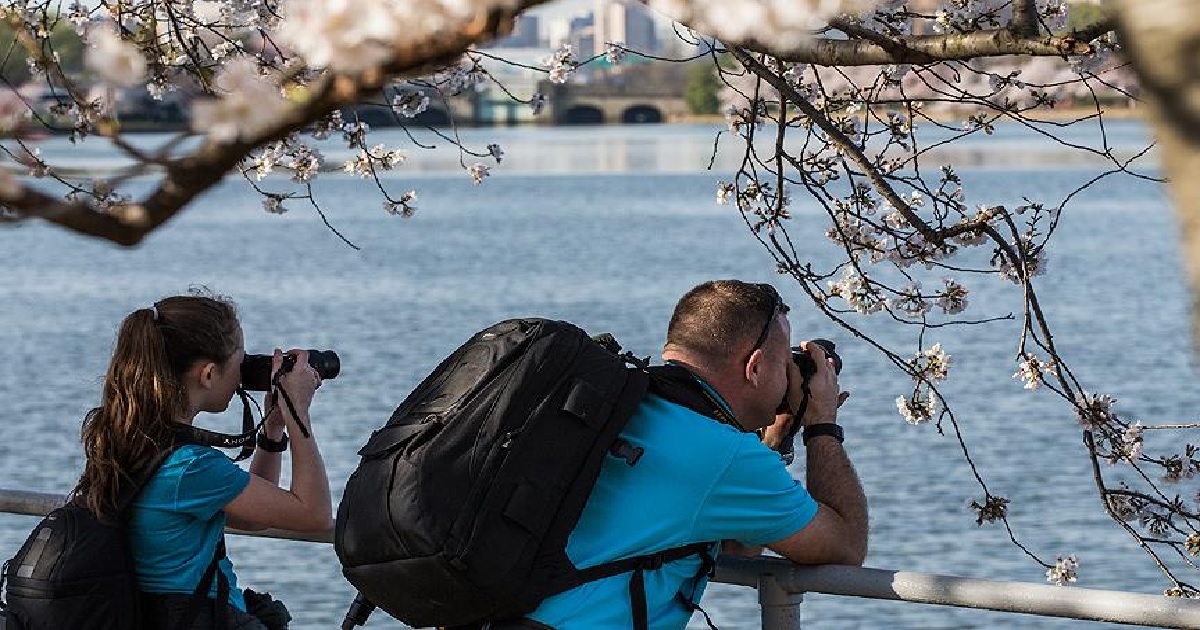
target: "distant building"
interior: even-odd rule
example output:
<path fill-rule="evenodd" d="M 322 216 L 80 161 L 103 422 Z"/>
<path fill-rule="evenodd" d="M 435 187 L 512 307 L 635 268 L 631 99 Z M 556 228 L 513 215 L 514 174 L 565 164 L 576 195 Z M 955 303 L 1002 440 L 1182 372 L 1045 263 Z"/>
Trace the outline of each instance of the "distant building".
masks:
<path fill-rule="evenodd" d="M 542 45 L 539 18 L 534 15 L 519 15 L 516 20 L 512 34 L 488 44 L 487 48 L 534 48 Z"/>
<path fill-rule="evenodd" d="M 586 59 L 596 54 L 597 40 L 595 34 L 595 20 L 592 14 L 571 18 L 568 39 L 568 43 L 572 46 L 576 59 Z"/>
<path fill-rule="evenodd" d="M 639 2 L 628 0 L 596 0 L 594 12 L 594 37 L 595 47 L 592 54 L 604 54 L 606 42 L 623 42 L 624 48 L 653 55 L 660 49 L 656 21 L 653 15 L 647 7 Z"/>

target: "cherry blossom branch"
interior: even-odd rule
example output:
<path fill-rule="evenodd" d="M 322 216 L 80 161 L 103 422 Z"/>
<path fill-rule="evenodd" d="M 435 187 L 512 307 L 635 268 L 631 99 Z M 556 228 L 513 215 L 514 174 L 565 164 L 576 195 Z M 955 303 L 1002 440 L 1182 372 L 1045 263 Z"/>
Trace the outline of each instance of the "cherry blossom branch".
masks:
<path fill-rule="evenodd" d="M 817 65 L 843 67 L 898 64 L 922 65 L 948 61 L 961 61 L 989 57 L 1021 55 L 1054 57 L 1092 54 L 1093 48 L 1088 42 L 1116 27 L 1116 19 L 1107 18 L 1086 26 L 1075 33 L 1064 35 L 1022 35 L 1007 28 L 993 29 L 968 33 L 917 35 L 889 39 L 890 44 L 868 39 L 839 39 L 817 38 L 799 41 L 790 46 L 771 45 L 751 38 L 739 41 L 723 42 L 730 48 L 742 48 L 770 55 L 784 61 Z"/>
<path fill-rule="evenodd" d="M 381 68 L 358 75 L 326 74 L 307 87 L 308 98 L 281 112 L 275 123 L 251 137 L 227 142 L 206 141 L 194 153 L 165 162 L 165 174 L 158 187 L 138 201 L 102 209 L 87 201 L 65 200 L 25 185 L 2 199 L 0 203 L 19 217 L 40 218 L 66 229 L 127 246 L 135 245 L 182 210 L 199 195 L 217 183 L 257 147 L 283 138 L 339 108 L 355 103 L 361 94 L 381 87 L 386 79 L 399 76 L 418 76 L 454 61 L 473 45 L 507 34 L 517 15 L 548 0 L 517 0 L 484 5 L 475 15 L 475 19 L 450 36 L 442 33 L 408 45 L 394 47 L 390 60 Z"/>

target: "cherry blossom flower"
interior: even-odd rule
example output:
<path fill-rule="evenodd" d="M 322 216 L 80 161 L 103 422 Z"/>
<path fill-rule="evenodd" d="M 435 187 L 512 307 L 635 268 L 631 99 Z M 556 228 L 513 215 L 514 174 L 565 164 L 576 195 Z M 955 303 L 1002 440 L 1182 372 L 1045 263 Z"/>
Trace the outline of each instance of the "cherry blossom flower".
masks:
<path fill-rule="evenodd" d="M 713 35 L 716 39 L 734 41 L 750 38 L 770 44 L 787 47 L 811 36 L 812 32 L 825 25 L 830 17 L 841 14 L 860 14 L 869 9 L 873 9 L 875 3 L 861 0 L 799 0 L 766 2 L 759 0 L 649 0 L 648 6 L 679 22 L 690 23 L 696 30 Z"/>
<path fill-rule="evenodd" d="M 288 106 L 274 77 L 261 74 L 255 61 L 246 57 L 239 57 L 225 64 L 218 73 L 214 81 L 215 89 L 223 95 L 218 99 L 199 100 L 193 104 L 192 128 L 201 133 L 207 133 L 213 141 L 227 143 L 252 137 L 277 122 L 283 110 Z"/>
<path fill-rule="evenodd" d="M 950 278 L 943 278 L 943 287 L 937 294 L 937 305 L 948 315 L 954 315 L 960 313 L 965 310 L 968 304 L 967 298 L 969 291 L 962 285 Z"/>
<path fill-rule="evenodd" d="M 841 280 L 828 283 L 829 290 L 832 295 L 841 297 L 847 301 L 851 308 L 863 314 L 868 314 L 881 311 L 887 303 L 869 284 L 865 279 L 852 269 L 847 268 Z"/>
<path fill-rule="evenodd" d="M 481 163 L 477 163 L 467 168 L 469 174 L 475 185 L 480 185 L 485 177 L 490 175 L 491 168 Z"/>
<path fill-rule="evenodd" d="M 1086 429 L 1093 430 L 1104 428 L 1111 425 L 1114 419 L 1112 407 L 1117 401 L 1110 396 L 1101 394 L 1090 394 L 1082 391 L 1080 406 L 1076 408 L 1077 419 L 1080 425 Z"/>
<path fill-rule="evenodd" d="M 262 204 L 265 211 L 271 214 L 283 214 L 287 212 L 286 208 L 283 204 L 283 197 L 279 195 L 273 195 L 269 194 L 264 197 Z"/>
<path fill-rule="evenodd" d="M 1047 581 L 1056 585 L 1061 586 L 1077 581 L 1077 570 L 1079 563 L 1075 555 L 1070 555 L 1065 558 L 1059 557 L 1055 565 L 1046 571 Z"/>
<path fill-rule="evenodd" d="M 624 42 L 620 41 L 614 42 L 605 42 L 605 59 L 609 64 L 616 65 L 620 64 L 624 59 L 626 52 L 624 46 Z"/>
<path fill-rule="evenodd" d="M 951 355 L 944 352 L 941 344 L 937 343 L 928 349 L 918 353 L 911 364 L 915 373 L 914 379 L 920 380 L 925 379 L 936 382 L 948 379 L 948 373 L 951 362 Z"/>
<path fill-rule="evenodd" d="M 722 181 L 718 181 L 717 186 L 717 193 L 716 200 L 718 205 L 727 205 L 730 196 L 736 192 L 736 187 L 734 184 Z"/>
<path fill-rule="evenodd" d="M 922 424 L 932 419 L 937 410 L 937 399 L 931 395 L 924 395 L 915 394 L 911 400 L 903 396 L 897 397 L 895 401 L 900 414 L 909 424 L 916 425 Z"/>
<path fill-rule="evenodd" d="M 384 202 L 383 206 L 384 210 L 390 214 L 402 216 L 404 218 L 411 218 L 417 209 L 414 202 L 417 200 L 417 193 L 414 189 L 404 193 L 399 199 L 394 201 L 390 200 Z"/>
<path fill-rule="evenodd" d="M 1034 356 L 1028 355 L 1025 359 L 1020 361 L 1017 369 L 1012 378 L 1022 380 L 1024 389 L 1033 390 L 1038 388 L 1042 383 L 1046 373 L 1057 374 L 1055 361 L 1044 362 Z"/>
<path fill-rule="evenodd" d="M 914 281 L 909 284 L 900 290 L 899 296 L 893 299 L 892 303 L 895 308 L 914 318 L 918 318 L 924 315 L 930 310 L 931 306 L 921 295 L 921 286 L 920 282 Z"/>
<path fill-rule="evenodd" d="M 570 75 L 578 65 L 573 58 L 573 47 L 569 44 L 563 44 L 553 55 L 544 61 L 549 67 L 549 81 L 556 83 L 566 83 Z"/>
<path fill-rule="evenodd" d="M 125 41 L 112 29 L 99 26 L 88 31 L 89 48 L 85 57 L 86 66 L 98 75 L 106 83 L 123 87 L 131 87 L 143 82 L 147 67 L 146 60 L 134 45 Z"/>
<path fill-rule="evenodd" d="M 392 42 L 398 43 L 404 33 L 421 33 L 420 25 L 414 24 L 408 29 L 402 29 L 394 10 L 395 3 L 384 0 L 292 0 L 285 5 L 283 17 L 277 31 L 279 40 L 300 55 L 313 68 L 327 68 L 336 72 L 357 73 L 376 67 L 389 58 Z"/>
<path fill-rule="evenodd" d="M 430 97 L 418 88 L 406 86 L 401 88 L 392 100 L 391 106 L 394 111 L 407 118 L 413 118 L 427 110 L 430 103 Z"/>
<path fill-rule="evenodd" d="M 1143 435 L 1143 427 L 1138 421 L 1127 427 L 1122 431 L 1119 443 L 1114 444 L 1115 451 L 1112 455 L 1116 458 L 1130 462 L 1134 462 L 1142 453 L 1144 444 Z"/>
<path fill-rule="evenodd" d="M 500 164 L 504 155 L 504 152 L 502 148 L 499 144 L 492 143 L 487 145 L 487 149 L 490 155 L 496 160 L 497 164 Z"/>

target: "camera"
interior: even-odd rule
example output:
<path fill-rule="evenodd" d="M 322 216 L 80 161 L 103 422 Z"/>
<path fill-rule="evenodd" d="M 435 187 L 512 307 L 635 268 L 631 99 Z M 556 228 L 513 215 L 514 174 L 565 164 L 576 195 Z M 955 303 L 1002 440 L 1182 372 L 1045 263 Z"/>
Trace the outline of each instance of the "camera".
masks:
<path fill-rule="evenodd" d="M 815 374 L 817 367 L 815 362 L 811 356 L 800 347 L 792 347 L 792 357 L 803 376 L 806 380 Z M 833 366 L 836 374 L 840 374 L 842 367 L 842 360 L 835 350 L 836 346 L 832 341 L 821 339 L 814 339 L 809 342 L 819 345 L 824 350 L 827 357 L 833 360 Z"/>
<path fill-rule="evenodd" d="M 246 354 L 241 364 L 241 384 L 244 389 L 251 391 L 267 391 L 271 389 L 271 367 L 272 355 L 266 354 Z M 340 359 L 334 351 L 308 349 L 308 364 L 315 369 L 322 380 L 335 379 L 340 372 Z M 285 372 L 289 371 L 295 366 L 296 355 L 284 354 L 281 370 Z"/>

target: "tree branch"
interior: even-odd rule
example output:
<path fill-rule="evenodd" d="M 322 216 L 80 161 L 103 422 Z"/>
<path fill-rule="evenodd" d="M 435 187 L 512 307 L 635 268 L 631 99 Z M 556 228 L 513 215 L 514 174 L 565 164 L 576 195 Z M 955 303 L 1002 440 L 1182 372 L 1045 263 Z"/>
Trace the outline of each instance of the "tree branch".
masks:
<path fill-rule="evenodd" d="M 1019 55 L 1038 56 L 1065 56 L 1090 54 L 1094 51 L 1088 41 L 1115 28 L 1114 18 L 1105 19 L 1083 27 L 1073 35 L 1022 36 L 1008 29 L 995 29 L 963 34 L 918 35 L 891 39 L 891 45 L 865 39 L 837 39 L 815 38 L 784 48 L 769 45 L 753 39 L 725 42 L 728 47 L 739 47 L 773 56 L 785 61 L 824 66 L 856 66 L 902 64 L 929 64 L 947 61 L 959 61 L 987 57 Z M 1095 33 L 1090 39 L 1084 39 L 1083 35 Z"/>
<path fill-rule="evenodd" d="M 140 201 L 105 209 L 84 201 L 65 200 L 25 186 L 18 195 L 1 200 L 4 206 L 20 218 L 40 218 L 64 228 L 127 246 L 137 245 L 148 234 L 172 218 L 198 196 L 217 183 L 256 147 L 281 139 L 339 108 L 356 103 L 361 94 L 380 88 L 387 78 L 422 75 L 453 62 L 472 46 L 508 33 L 516 15 L 549 0 L 521 0 L 511 5 L 481 8 L 473 21 L 455 34 L 440 33 L 421 42 L 395 50 L 391 60 L 381 71 L 361 76 L 325 75 L 308 87 L 310 98 L 285 112 L 273 126 L 252 138 L 228 143 L 207 142 L 190 155 L 167 162 L 165 175 L 159 186 Z"/>

